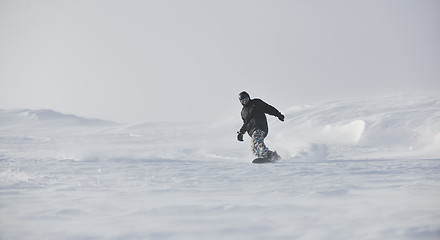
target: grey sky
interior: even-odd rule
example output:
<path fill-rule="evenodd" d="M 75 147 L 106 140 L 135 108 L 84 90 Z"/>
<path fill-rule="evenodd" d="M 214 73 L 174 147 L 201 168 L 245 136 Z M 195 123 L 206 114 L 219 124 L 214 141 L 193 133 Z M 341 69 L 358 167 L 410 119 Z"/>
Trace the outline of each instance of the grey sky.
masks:
<path fill-rule="evenodd" d="M 196 0 L 154 1 L 75 0 L 40 1 L 0 0 L 0 108 L 48 108 L 63 112 L 123 122 L 194 120 L 210 121 L 219 118 L 239 117 L 240 105 L 236 97 L 240 91 L 246 90 L 254 97 L 260 97 L 283 111 L 291 106 L 337 98 L 391 94 L 412 91 L 432 91 L 440 93 L 440 0 L 283 1 L 233 0 L 216 1 Z"/>

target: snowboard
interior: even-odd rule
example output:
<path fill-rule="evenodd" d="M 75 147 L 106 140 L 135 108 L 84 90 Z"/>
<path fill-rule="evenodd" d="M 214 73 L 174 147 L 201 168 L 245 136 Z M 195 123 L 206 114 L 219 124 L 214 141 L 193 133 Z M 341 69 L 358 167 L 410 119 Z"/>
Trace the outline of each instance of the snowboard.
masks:
<path fill-rule="evenodd" d="M 277 154 L 276 150 L 275 152 L 273 152 L 270 158 L 257 158 L 252 161 L 252 163 L 272 163 L 277 162 L 282 158 Z"/>
<path fill-rule="evenodd" d="M 253 160 L 252 163 L 271 163 L 275 161 L 270 160 L 272 159 L 264 158 L 257 158 Z"/>

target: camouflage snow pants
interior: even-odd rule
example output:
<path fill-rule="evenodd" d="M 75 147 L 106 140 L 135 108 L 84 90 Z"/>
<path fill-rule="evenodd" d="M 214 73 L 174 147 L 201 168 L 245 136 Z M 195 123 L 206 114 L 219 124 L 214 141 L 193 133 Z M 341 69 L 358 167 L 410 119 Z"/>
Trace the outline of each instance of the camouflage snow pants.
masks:
<path fill-rule="evenodd" d="M 266 146 L 264 142 L 265 132 L 261 130 L 255 130 L 252 135 L 252 138 L 251 147 L 254 155 L 259 158 L 264 158 L 268 156 L 269 150 Z"/>

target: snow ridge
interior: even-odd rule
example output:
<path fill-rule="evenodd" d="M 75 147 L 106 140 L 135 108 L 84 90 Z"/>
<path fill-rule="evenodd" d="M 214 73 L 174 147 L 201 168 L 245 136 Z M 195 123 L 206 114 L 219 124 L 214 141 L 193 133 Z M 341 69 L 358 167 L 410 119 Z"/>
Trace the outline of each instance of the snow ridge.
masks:
<path fill-rule="evenodd" d="M 65 114 L 51 110 L 47 109 L 32 110 L 28 109 L 23 109 L 1 110 L 0 108 L 0 126 L 12 125 L 23 124 L 31 124 L 40 123 L 49 124 L 47 123 L 53 124 L 57 122 L 60 124 L 64 124 L 64 126 L 69 127 L 75 125 L 91 126 L 108 125 L 114 125 L 114 122 L 96 119 L 80 117 L 72 114 Z"/>
<path fill-rule="evenodd" d="M 283 124 L 269 115 L 270 133 L 266 140 L 267 145 L 281 154 L 286 161 L 315 161 L 371 159 L 417 158 L 436 159 L 440 158 L 440 98 L 436 96 L 408 94 L 379 98 L 336 100 L 308 106 L 294 106 L 285 112 L 286 120 Z M 147 123 L 135 125 L 122 125 L 107 121 L 86 118 L 60 113 L 50 110 L 0 110 L 0 151 L 7 155 L 18 156 L 25 154 L 56 158 L 69 156 L 80 159 L 123 158 L 186 159 L 217 159 L 247 161 L 252 158 L 248 144 L 250 140 L 247 136 L 244 144 L 235 141 L 235 131 L 241 127 L 241 119 L 229 119 L 212 123 L 199 123 L 177 122 Z M 23 151 L 30 143 L 35 152 Z"/>

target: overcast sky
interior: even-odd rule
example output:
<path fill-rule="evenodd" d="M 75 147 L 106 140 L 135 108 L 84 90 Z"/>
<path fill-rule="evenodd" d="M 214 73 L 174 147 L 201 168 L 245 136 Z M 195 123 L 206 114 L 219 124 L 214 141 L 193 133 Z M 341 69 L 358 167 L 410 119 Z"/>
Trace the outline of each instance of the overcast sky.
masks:
<path fill-rule="evenodd" d="M 307 0 L 301 1 L 259 0 L 159 0 L 155 1 L 111 0 L 52 0 L 0 0 L 0 108 L 45 108 L 84 116 L 131 123 L 153 121 L 193 120 L 208 121 L 238 117 L 241 107 L 236 97 L 243 89 L 273 105 L 283 112 L 291 106 L 314 103 L 331 99 L 394 94 L 402 92 L 425 91 L 440 92 L 440 0 Z"/>

